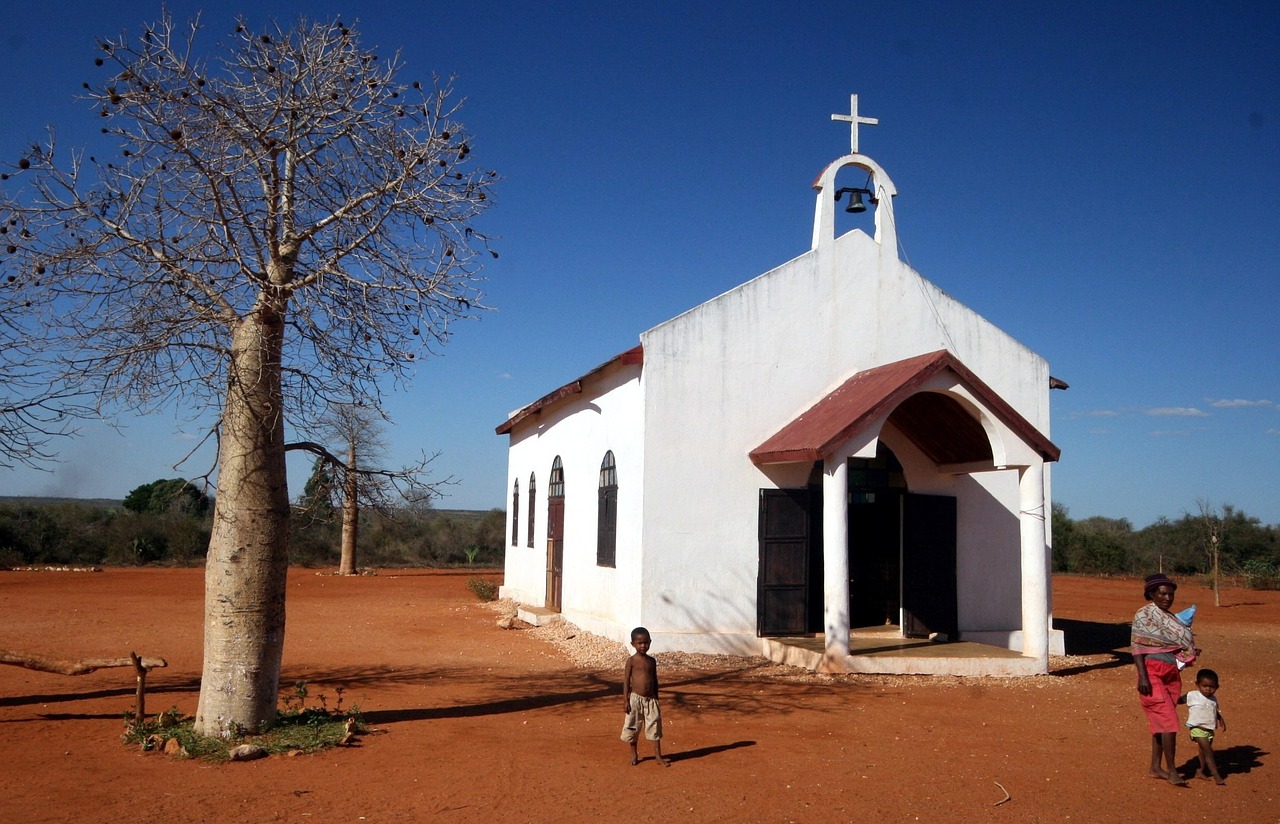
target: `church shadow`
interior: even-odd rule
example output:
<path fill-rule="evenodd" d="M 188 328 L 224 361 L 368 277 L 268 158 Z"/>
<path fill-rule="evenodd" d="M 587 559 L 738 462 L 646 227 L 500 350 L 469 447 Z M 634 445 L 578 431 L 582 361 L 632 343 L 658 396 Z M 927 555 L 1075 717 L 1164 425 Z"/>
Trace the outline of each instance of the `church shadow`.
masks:
<path fill-rule="evenodd" d="M 1107 623 L 1054 618 L 1054 628 L 1063 631 L 1066 655 L 1092 655 L 1110 653 L 1128 647 L 1130 643 L 1130 625 L 1126 623 Z"/>
<path fill-rule="evenodd" d="M 1070 656 L 1110 656 L 1103 660 L 1067 668 L 1054 670 L 1051 674 L 1056 677 L 1065 677 L 1093 671 L 1122 667 L 1131 665 L 1132 659 L 1127 651 L 1130 644 L 1130 623 L 1110 623 L 1054 618 L 1054 628 L 1064 632 L 1064 652 Z"/>
<path fill-rule="evenodd" d="M 753 740 L 745 740 L 722 745 L 710 746 L 668 754 L 668 758 L 673 762 L 696 759 L 735 749 L 752 746 L 757 743 Z"/>

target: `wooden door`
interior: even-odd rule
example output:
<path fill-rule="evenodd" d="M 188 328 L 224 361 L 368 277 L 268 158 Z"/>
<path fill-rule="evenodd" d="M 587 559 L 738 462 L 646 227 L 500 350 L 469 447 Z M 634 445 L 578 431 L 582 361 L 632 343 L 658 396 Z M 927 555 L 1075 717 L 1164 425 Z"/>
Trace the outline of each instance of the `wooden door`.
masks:
<path fill-rule="evenodd" d="M 547 533 L 548 537 L 546 607 L 559 612 L 562 606 L 563 566 L 564 496 L 548 497 L 548 514 Z"/>
<path fill-rule="evenodd" d="M 759 563 L 757 585 L 758 635 L 763 636 L 803 635 L 808 630 L 810 583 L 808 564 L 811 535 L 811 492 L 806 489 L 761 489 L 759 507 Z"/>
<path fill-rule="evenodd" d="M 901 568 L 901 491 L 884 489 L 871 494 L 860 493 L 848 507 L 848 557 L 851 628 L 899 624 Z"/>
<path fill-rule="evenodd" d="M 907 494 L 904 499 L 902 580 L 903 586 L 903 634 L 907 637 L 927 637 L 934 633 L 943 634 L 954 641 L 958 636 L 956 564 L 956 501 L 954 497 Z"/>

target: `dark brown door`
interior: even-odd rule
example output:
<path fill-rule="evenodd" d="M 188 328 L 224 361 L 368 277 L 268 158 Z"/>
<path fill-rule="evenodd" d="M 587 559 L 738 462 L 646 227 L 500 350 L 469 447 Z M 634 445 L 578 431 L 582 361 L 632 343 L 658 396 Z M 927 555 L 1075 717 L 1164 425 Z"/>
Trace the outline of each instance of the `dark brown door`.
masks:
<path fill-rule="evenodd" d="M 547 608 L 560 612 L 562 601 L 564 507 L 564 497 L 548 497 L 548 520 L 547 529 L 548 539 L 547 562 Z"/>
<path fill-rule="evenodd" d="M 759 560 L 757 602 L 759 636 L 779 636 L 803 634 L 807 631 L 809 611 L 809 575 L 808 564 L 811 535 L 811 492 L 806 489 L 761 489 L 760 493 L 759 514 Z"/>
<path fill-rule="evenodd" d="M 861 492 L 853 497 L 848 509 L 848 565 L 850 580 L 850 627 L 869 627 L 899 623 L 900 563 L 900 525 L 902 493 L 895 490 L 882 490 L 874 493 Z"/>
<path fill-rule="evenodd" d="M 956 501 L 954 497 L 907 494 L 904 499 L 903 518 L 903 634 L 907 637 L 927 637 L 934 633 L 944 634 L 954 641 L 958 635 L 956 565 Z"/>

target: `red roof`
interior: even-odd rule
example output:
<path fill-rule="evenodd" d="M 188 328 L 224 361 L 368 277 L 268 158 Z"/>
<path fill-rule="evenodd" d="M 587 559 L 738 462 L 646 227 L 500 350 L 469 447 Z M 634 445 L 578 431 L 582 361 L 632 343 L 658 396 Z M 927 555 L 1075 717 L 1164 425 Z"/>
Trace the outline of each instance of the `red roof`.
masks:
<path fill-rule="evenodd" d="M 990 446 L 980 425 L 956 403 L 940 396 L 922 395 L 919 402 L 906 403 L 931 376 L 948 369 L 962 380 L 975 397 L 1047 461 L 1057 461 L 1061 451 L 948 351 L 941 350 L 858 372 L 749 453 L 756 464 L 822 460 L 873 421 L 891 412 L 904 416 L 904 432 L 938 463 L 954 463 L 991 458 Z"/>
<path fill-rule="evenodd" d="M 541 410 L 565 398 L 583 391 L 583 383 L 614 364 L 630 365 L 643 363 L 643 347 L 638 345 L 603 363 L 577 379 L 555 390 L 521 409 L 505 422 L 496 428 L 496 434 L 500 435 L 509 434 L 515 426 L 533 415 L 539 414 Z"/>

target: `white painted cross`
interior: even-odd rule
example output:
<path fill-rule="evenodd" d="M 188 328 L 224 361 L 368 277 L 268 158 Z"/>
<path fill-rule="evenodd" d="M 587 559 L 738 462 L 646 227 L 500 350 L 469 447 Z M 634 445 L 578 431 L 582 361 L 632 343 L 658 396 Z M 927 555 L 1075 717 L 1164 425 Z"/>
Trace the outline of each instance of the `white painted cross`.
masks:
<path fill-rule="evenodd" d="M 831 120 L 849 122 L 851 129 L 851 154 L 859 153 L 858 142 L 858 130 L 859 124 L 878 125 L 878 118 L 859 117 L 858 112 L 858 94 L 851 94 L 851 111 L 850 115 L 832 114 Z"/>

